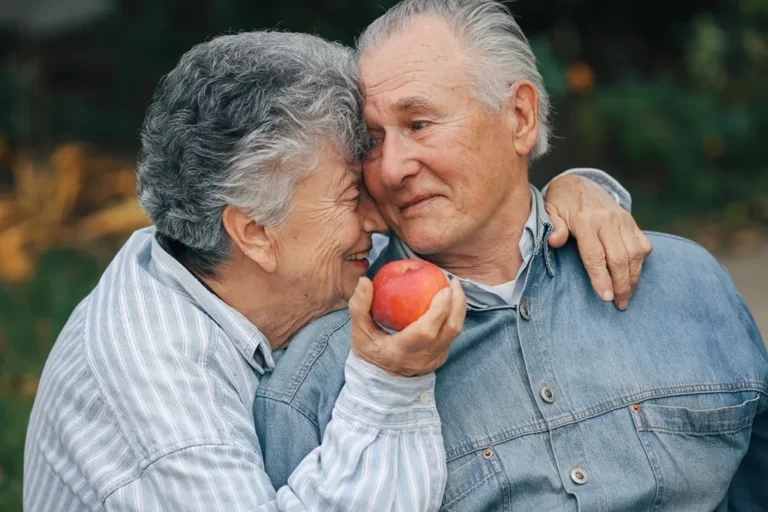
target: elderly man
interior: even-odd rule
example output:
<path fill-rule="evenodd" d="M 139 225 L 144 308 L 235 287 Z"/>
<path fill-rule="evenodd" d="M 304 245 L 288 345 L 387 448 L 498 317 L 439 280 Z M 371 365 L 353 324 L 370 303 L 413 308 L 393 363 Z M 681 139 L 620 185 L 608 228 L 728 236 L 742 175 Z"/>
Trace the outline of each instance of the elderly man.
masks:
<path fill-rule="evenodd" d="M 443 363 L 466 314 L 464 295 L 457 282 L 433 301 L 431 310 L 410 328 L 392 336 L 370 330 L 371 320 L 365 308 L 359 313 L 366 334 L 347 340 L 355 350 L 346 363 L 346 382 L 321 445 L 297 464 L 292 476 L 276 490 L 266 475 L 251 413 L 258 378 L 276 365 L 273 352 L 285 347 L 300 328 L 323 315 L 346 306 L 367 268 L 372 233 L 387 229 L 379 212 L 360 184 L 360 158 L 368 142 L 362 118 L 363 96 L 352 50 L 306 34 L 255 32 L 217 38 L 189 50 L 160 84 L 142 129 L 142 153 L 138 169 L 139 199 L 155 226 L 135 233 L 114 259 L 93 292 L 74 311 L 47 360 L 26 439 L 24 497 L 26 511 L 73 510 L 344 510 L 374 498 L 382 509 L 392 509 L 405 501 L 420 509 L 437 509 L 445 484 L 445 458 L 438 414 L 433 401 L 434 369 Z M 589 189 L 573 188 L 561 179 L 553 184 L 554 206 L 574 216 L 585 212 L 577 197 Z M 598 219 L 618 207 L 592 208 L 586 218 Z M 611 224 L 585 222 L 586 228 L 612 230 Z M 355 303 L 366 304 L 362 287 Z"/>
<path fill-rule="evenodd" d="M 649 234 L 654 246 L 628 312 L 609 306 L 591 291 L 574 242 L 555 250 L 547 244 L 553 228 L 539 192 L 528 184 L 529 163 L 547 150 L 549 105 L 532 53 L 516 22 L 503 5 L 491 0 L 404 0 L 373 23 L 359 39 L 359 60 L 366 93 L 365 119 L 374 145 L 363 168 L 366 185 L 396 234 L 371 270 L 371 274 L 388 261 L 417 256 L 436 263 L 463 285 L 469 303 L 464 328 L 452 346 L 448 361 L 436 371 L 435 399 L 442 421 L 448 473 L 442 508 L 454 511 L 509 510 L 764 510 L 768 503 L 768 354 L 752 317 L 727 273 L 705 250 L 686 240 L 664 234 Z M 254 410 L 267 471 L 275 484 L 281 484 L 294 465 L 326 435 L 334 397 L 341 387 L 350 334 L 362 336 L 374 327 L 361 317 L 373 291 L 369 280 L 361 282 L 362 293 L 350 305 L 350 314 L 336 312 L 313 323 L 291 342 L 274 373 L 260 383 Z M 641 242 L 635 232 L 620 231 L 629 248 Z"/>

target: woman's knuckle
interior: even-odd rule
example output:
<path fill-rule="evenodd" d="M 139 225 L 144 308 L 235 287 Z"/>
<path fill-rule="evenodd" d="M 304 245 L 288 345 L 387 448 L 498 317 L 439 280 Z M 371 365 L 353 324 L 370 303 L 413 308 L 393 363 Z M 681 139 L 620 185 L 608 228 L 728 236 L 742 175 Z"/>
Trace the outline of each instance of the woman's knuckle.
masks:
<path fill-rule="evenodd" d="M 595 267 L 601 267 L 605 266 L 606 262 L 604 253 L 600 251 L 594 250 L 590 250 L 585 253 L 584 258 L 585 263 L 590 266 Z"/>
<path fill-rule="evenodd" d="M 628 263 L 628 256 L 624 254 L 620 255 L 618 255 L 610 257 L 610 264 L 615 267 L 622 267 L 627 265 Z"/>

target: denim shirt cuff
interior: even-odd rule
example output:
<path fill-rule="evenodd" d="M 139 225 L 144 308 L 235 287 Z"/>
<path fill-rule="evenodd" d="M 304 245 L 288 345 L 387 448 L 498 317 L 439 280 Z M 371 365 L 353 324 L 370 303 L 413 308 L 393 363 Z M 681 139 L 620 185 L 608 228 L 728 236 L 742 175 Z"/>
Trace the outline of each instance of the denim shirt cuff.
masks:
<path fill-rule="evenodd" d="M 604 171 L 593 168 L 572 168 L 558 175 L 549 182 L 542 190 L 542 196 L 546 196 L 547 188 L 554 180 L 571 174 L 575 174 L 588 179 L 596 183 L 612 195 L 622 208 L 631 213 L 632 201 L 629 193 L 619 182 Z"/>
<path fill-rule="evenodd" d="M 381 369 L 358 358 L 354 353 L 350 353 L 345 365 L 345 374 L 346 382 L 336 403 L 334 414 L 343 416 L 346 420 L 379 429 L 407 429 L 440 426 L 440 420 L 434 400 L 435 377 L 434 373 L 416 377 L 402 377 L 392 375 Z"/>

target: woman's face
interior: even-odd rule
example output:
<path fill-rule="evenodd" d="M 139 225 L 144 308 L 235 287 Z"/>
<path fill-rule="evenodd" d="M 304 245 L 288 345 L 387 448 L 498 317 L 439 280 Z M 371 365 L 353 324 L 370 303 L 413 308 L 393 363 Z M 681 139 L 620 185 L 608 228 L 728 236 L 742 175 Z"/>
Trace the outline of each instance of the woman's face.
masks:
<path fill-rule="evenodd" d="M 296 297 L 313 313 L 318 316 L 343 307 L 352 295 L 359 279 L 368 269 L 368 254 L 372 246 L 371 237 L 372 232 L 384 232 L 387 228 L 376 205 L 364 189 L 359 166 L 352 166 L 336 151 L 327 150 L 323 154 L 317 170 L 297 184 L 289 219 L 275 231 L 278 267 L 277 272 Z"/>

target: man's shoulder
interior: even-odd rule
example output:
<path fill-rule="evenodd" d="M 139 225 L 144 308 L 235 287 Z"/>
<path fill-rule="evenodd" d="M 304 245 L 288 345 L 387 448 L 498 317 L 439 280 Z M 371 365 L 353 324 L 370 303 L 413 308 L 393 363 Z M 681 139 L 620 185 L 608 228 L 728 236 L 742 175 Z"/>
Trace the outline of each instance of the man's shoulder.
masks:
<path fill-rule="evenodd" d="M 699 295 L 729 297 L 738 302 L 742 300 L 729 273 L 712 254 L 696 242 L 674 235 L 649 231 L 647 235 L 654 247 L 653 252 L 644 263 L 640 280 L 649 284 L 665 282 L 665 289 L 674 289 L 676 299 L 690 298 L 694 303 Z"/>
<path fill-rule="evenodd" d="M 256 395 L 292 405 L 308 415 L 316 418 L 320 404 L 325 402 L 324 397 L 333 396 L 332 405 L 344 382 L 344 366 L 350 350 L 351 321 L 348 310 L 344 309 L 323 316 L 309 324 L 294 337 L 278 360 L 274 370 L 261 378 Z"/>
<path fill-rule="evenodd" d="M 709 253 L 706 249 L 696 242 L 677 235 L 660 232 L 646 231 L 645 233 L 654 246 L 653 254 L 663 254 L 664 258 L 683 258 L 693 262 L 720 267 L 720 265 L 711 253 Z"/>
<path fill-rule="evenodd" d="M 653 251 L 643 263 L 639 286 L 646 289 L 660 286 L 674 292 L 675 299 L 685 296 L 695 296 L 703 293 L 720 295 L 725 294 L 732 295 L 738 293 L 727 271 L 706 249 L 697 243 L 679 236 L 657 232 L 645 232 L 653 246 Z M 564 248 L 568 265 L 584 277 L 585 283 L 588 283 L 588 277 L 584 270 L 582 261 L 575 243 L 569 243 Z"/>

